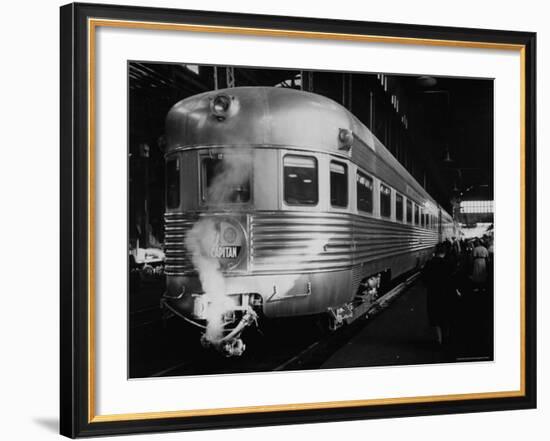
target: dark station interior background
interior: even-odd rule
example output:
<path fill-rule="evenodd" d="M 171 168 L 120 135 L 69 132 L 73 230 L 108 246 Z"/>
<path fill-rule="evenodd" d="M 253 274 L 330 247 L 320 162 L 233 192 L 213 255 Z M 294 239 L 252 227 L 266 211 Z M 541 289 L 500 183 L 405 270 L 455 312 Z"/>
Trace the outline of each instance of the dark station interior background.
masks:
<path fill-rule="evenodd" d="M 324 95 L 343 105 L 360 119 L 407 169 L 435 200 L 465 226 L 473 226 L 478 222 L 493 223 L 492 208 L 471 213 L 461 212 L 461 201 L 493 201 L 493 80 L 429 76 L 425 73 L 407 76 L 375 73 L 354 73 L 179 64 L 152 63 L 132 61 L 128 63 L 129 109 L 129 156 L 130 204 L 129 231 L 130 247 L 161 246 L 163 241 L 165 117 L 172 106 L 184 98 L 210 90 L 243 86 L 270 86 L 295 88 Z"/>

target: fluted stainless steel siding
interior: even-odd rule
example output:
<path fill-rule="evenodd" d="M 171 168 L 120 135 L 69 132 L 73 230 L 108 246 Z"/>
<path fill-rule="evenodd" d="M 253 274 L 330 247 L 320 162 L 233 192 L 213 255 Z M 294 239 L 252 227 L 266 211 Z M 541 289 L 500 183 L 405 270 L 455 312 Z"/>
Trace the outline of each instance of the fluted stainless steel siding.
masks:
<path fill-rule="evenodd" d="M 436 231 L 405 224 L 360 216 L 355 215 L 353 223 L 355 246 L 354 258 L 356 263 L 375 260 L 403 253 L 418 251 L 435 246 L 438 240 L 438 236 Z"/>
<path fill-rule="evenodd" d="M 169 276 L 185 275 L 195 272 L 185 245 L 185 237 L 187 233 L 192 227 L 199 217 L 195 214 L 165 213 L 165 274 Z"/>
<path fill-rule="evenodd" d="M 250 268 L 257 273 L 273 273 L 317 271 L 340 269 L 350 266 L 352 262 L 352 220 L 350 216 L 330 213 L 280 212 L 271 213 L 255 213 L 251 215 L 250 228 Z"/>
<path fill-rule="evenodd" d="M 290 272 L 331 270 L 349 267 L 353 264 L 372 261 L 405 253 L 418 251 L 435 246 L 438 240 L 437 231 L 348 213 L 300 213 L 277 212 L 268 214 L 258 213 L 252 215 L 250 225 L 251 251 L 251 267 L 254 272 Z M 316 244 L 326 244 L 326 250 L 320 250 Z M 313 248 L 314 252 L 307 252 Z"/>
<path fill-rule="evenodd" d="M 262 212 L 249 213 L 249 274 L 316 272 L 350 268 L 355 264 L 374 261 L 405 253 L 418 251 L 435 246 L 437 242 L 437 231 L 348 213 Z M 188 275 L 194 271 L 190 258 L 185 248 L 185 235 L 198 219 L 197 214 L 186 214 L 166 213 L 165 218 L 165 241 L 166 263 L 165 271 L 167 275 Z"/>

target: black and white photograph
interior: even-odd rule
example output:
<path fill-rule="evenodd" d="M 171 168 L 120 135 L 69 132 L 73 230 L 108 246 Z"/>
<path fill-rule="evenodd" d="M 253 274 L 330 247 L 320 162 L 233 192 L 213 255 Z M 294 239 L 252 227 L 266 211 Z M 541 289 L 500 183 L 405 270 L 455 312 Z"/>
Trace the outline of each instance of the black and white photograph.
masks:
<path fill-rule="evenodd" d="M 424 73 L 399 75 L 388 72 L 350 72 L 128 60 L 128 378 L 140 378 L 452 363 L 491 362 L 494 358 L 494 303 L 493 272 L 494 252 L 494 81 L 490 78 L 443 77 Z"/>

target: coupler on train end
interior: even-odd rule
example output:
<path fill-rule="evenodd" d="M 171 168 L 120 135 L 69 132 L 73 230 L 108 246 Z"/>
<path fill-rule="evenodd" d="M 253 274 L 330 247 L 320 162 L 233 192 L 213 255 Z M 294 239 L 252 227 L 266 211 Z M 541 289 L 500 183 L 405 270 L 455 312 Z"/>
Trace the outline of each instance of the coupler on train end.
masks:
<path fill-rule="evenodd" d="M 215 298 L 199 293 L 190 293 L 186 295 L 184 287 L 179 294 L 171 296 L 165 293 L 161 300 L 161 308 L 183 319 L 190 324 L 200 329 L 202 333 L 200 339 L 201 345 L 206 348 L 212 348 L 227 357 L 241 356 L 247 347 L 242 338 L 243 332 L 252 325 L 258 326 L 258 318 L 262 308 L 262 299 L 259 294 L 251 293 L 237 293 Z"/>
<path fill-rule="evenodd" d="M 241 356 L 244 352 L 246 348 L 246 344 L 242 341 L 241 334 L 245 329 L 253 324 L 257 326 L 258 314 L 251 308 L 249 308 L 244 311 L 243 315 L 237 325 L 226 335 L 218 339 L 213 340 L 208 338 L 206 333 L 202 334 L 201 339 L 201 343 L 203 347 L 212 347 L 227 357 Z"/>

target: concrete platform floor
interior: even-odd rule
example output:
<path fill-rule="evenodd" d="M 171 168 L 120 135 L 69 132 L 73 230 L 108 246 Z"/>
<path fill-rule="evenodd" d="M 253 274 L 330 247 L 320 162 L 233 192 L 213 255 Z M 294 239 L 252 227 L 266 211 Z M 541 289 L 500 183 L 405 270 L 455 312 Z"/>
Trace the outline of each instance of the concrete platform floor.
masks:
<path fill-rule="evenodd" d="M 493 314 L 492 303 L 489 299 L 490 295 L 461 297 L 455 312 L 451 338 L 446 344 L 440 345 L 437 341 L 435 329 L 429 326 L 426 308 L 426 293 L 423 283 L 419 281 L 400 296 L 384 311 L 375 317 L 355 336 L 319 367 L 323 368 L 335 368 L 400 365 L 476 361 L 488 361 L 493 359 Z"/>

